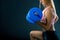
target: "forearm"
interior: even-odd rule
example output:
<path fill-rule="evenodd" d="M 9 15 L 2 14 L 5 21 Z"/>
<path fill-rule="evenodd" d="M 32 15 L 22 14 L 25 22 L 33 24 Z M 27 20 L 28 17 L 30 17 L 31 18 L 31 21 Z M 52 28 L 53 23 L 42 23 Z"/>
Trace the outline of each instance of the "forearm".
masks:
<path fill-rule="evenodd" d="M 36 24 L 44 28 L 45 29 L 46 29 L 47 23 L 44 23 L 39 21 L 37 22 L 36 23 Z"/>

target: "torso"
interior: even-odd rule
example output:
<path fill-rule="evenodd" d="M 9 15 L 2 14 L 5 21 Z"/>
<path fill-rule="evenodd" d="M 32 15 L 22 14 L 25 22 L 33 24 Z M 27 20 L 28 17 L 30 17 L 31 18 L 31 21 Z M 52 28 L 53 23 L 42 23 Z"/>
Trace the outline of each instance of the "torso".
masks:
<path fill-rule="evenodd" d="M 48 15 L 47 17 L 46 11 L 50 9 L 49 8 L 52 10 L 53 16 L 51 22 L 51 26 L 53 29 L 54 30 L 55 30 L 54 25 L 54 19 L 55 21 L 54 16 L 55 16 L 54 13 L 53 9 L 50 7 L 48 7 L 44 9 L 42 13 L 43 13 L 43 19 L 46 18 L 50 17 Z"/>

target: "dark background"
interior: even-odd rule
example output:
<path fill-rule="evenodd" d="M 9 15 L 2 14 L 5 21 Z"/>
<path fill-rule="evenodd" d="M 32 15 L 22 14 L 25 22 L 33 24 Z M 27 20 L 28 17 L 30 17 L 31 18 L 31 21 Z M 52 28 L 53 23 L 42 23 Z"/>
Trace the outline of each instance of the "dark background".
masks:
<path fill-rule="evenodd" d="M 38 7 L 39 5 L 39 1 L 37 0 L 0 0 L 0 33 L 1 39 L 5 39 L 9 40 L 10 38 L 10 40 L 14 39 L 12 40 L 16 39 L 25 40 L 29 40 L 29 32 L 32 30 L 40 30 L 40 27 L 37 25 L 31 24 L 27 22 L 25 18 L 27 13 L 30 8 L 34 7 Z M 58 16 L 60 17 L 60 1 L 58 0 L 54 0 L 57 12 Z M 59 20 L 55 25 L 58 37 L 60 38 L 60 19 Z"/>

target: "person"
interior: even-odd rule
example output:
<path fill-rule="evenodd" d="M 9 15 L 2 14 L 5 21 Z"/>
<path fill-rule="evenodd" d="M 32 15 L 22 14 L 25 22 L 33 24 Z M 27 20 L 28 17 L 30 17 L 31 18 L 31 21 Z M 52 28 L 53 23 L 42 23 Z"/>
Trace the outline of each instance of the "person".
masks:
<path fill-rule="evenodd" d="M 58 20 L 58 17 L 56 13 L 56 10 L 54 5 L 53 0 L 40 0 L 40 4 L 41 2 L 44 7 L 44 10 L 42 11 L 43 15 L 42 19 L 40 20 L 42 21 L 37 21 L 36 24 L 40 26 L 42 27 L 40 28 L 44 29 L 42 31 L 34 30 L 30 32 L 30 40 L 34 40 L 39 39 L 40 40 L 44 40 L 44 33 L 46 36 L 47 40 L 58 40 L 58 38 L 55 33 L 56 31 L 54 25 Z"/>

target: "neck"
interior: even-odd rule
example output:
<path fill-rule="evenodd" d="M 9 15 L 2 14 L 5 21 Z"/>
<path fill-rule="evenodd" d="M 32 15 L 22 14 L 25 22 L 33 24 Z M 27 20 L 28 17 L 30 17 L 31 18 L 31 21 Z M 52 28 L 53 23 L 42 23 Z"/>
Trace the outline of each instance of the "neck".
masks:
<path fill-rule="evenodd" d="M 49 6 L 53 7 L 52 6 L 51 4 L 47 4 L 46 3 L 45 8 Z"/>

